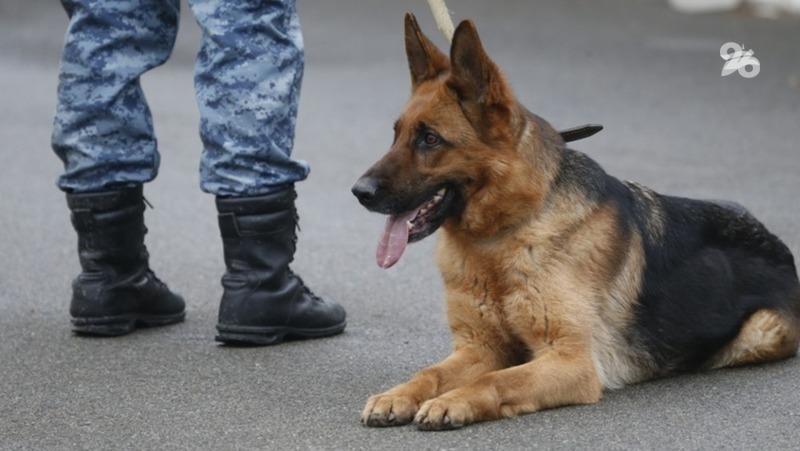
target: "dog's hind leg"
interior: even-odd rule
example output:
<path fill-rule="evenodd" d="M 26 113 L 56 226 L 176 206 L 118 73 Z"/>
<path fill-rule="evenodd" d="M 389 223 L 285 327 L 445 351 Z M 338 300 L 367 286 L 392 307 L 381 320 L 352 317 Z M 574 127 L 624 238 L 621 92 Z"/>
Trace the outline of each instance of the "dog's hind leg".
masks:
<path fill-rule="evenodd" d="M 738 335 L 709 361 L 708 367 L 712 369 L 717 368 L 752 364 L 762 362 L 778 360 L 794 356 L 797 352 L 800 341 L 800 325 L 797 320 L 788 315 L 775 310 L 767 309 L 761 309 L 752 314 L 744 323 Z"/>

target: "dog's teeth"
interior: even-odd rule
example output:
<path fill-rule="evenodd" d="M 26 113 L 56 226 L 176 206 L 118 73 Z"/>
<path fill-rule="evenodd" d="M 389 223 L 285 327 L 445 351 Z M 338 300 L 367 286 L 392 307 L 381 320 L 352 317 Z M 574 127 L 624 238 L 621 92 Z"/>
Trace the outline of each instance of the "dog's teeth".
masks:
<path fill-rule="evenodd" d="M 442 188 L 429 200 L 420 208 L 418 215 L 424 215 L 430 211 L 442 200 L 446 190 L 445 188 Z"/>
<path fill-rule="evenodd" d="M 411 230 L 413 227 L 413 225 L 411 221 L 407 221 L 406 223 L 408 230 Z"/>

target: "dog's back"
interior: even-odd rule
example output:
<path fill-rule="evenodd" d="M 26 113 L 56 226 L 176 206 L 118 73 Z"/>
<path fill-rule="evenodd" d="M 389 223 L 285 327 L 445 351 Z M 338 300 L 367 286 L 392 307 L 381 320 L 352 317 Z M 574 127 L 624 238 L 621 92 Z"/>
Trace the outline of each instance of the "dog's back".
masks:
<path fill-rule="evenodd" d="M 615 277 L 640 281 L 636 296 L 625 298 L 612 290 L 601 303 L 625 303 L 632 314 L 619 333 L 625 339 L 615 344 L 626 348 L 619 353 L 629 355 L 628 364 L 638 369 L 624 368 L 622 376 L 605 373 L 606 386 L 618 386 L 638 380 L 702 368 L 751 363 L 756 355 L 782 357 L 793 355 L 797 348 L 800 311 L 800 289 L 793 257 L 787 247 L 741 206 L 732 203 L 696 200 L 662 195 L 636 183 L 620 181 L 604 172 L 599 165 L 584 154 L 564 148 L 555 187 L 573 197 L 579 192 L 597 208 L 612 206 L 618 217 L 619 234 L 615 239 L 630 243 L 636 253 L 641 252 L 641 266 L 624 267 Z M 770 316 L 773 321 L 754 321 L 777 337 L 764 343 L 737 342 L 737 349 L 749 344 L 749 352 L 732 355 L 729 344 L 742 334 L 743 325 L 759 311 L 759 317 Z M 601 366 L 614 371 L 614 365 L 605 364 L 596 356 Z M 619 362 L 619 358 L 609 358 L 610 363 Z M 634 276 L 630 271 L 642 271 Z"/>

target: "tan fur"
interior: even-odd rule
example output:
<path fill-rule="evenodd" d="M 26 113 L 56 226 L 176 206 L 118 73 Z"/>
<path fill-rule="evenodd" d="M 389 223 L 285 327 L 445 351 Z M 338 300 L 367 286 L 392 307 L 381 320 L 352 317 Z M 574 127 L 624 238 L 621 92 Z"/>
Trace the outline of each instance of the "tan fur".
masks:
<path fill-rule="evenodd" d="M 789 316 L 770 310 L 763 309 L 756 312 L 746 321 L 737 337 L 717 354 L 708 364 L 709 369 L 752 364 L 765 361 L 776 360 L 794 356 L 797 351 L 800 340 L 800 329 L 796 321 L 789 320 Z"/>
<path fill-rule="evenodd" d="M 617 388 L 651 378 L 657 371 L 655 364 L 645 351 L 632 347 L 624 335 L 633 321 L 635 305 L 632 300 L 637 299 L 642 282 L 645 262 L 641 238 L 638 234 L 631 238 L 630 244 L 624 257 L 617 276 L 613 278 L 605 294 L 595 306 L 593 329 L 593 352 L 594 362 L 604 387 L 609 388 Z"/>

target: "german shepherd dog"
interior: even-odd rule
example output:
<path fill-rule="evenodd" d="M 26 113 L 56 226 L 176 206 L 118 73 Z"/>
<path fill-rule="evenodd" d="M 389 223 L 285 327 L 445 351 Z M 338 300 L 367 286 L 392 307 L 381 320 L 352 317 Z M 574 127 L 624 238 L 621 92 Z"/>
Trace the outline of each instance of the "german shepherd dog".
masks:
<path fill-rule="evenodd" d="M 447 314 L 452 335 L 452 354 L 443 361 L 415 374 L 410 381 L 369 399 L 360 417 L 366 426 L 390 426 L 413 422 L 422 430 L 439 430 L 566 405 L 598 402 L 604 390 L 679 373 L 771 361 L 795 356 L 800 338 L 800 286 L 792 254 L 782 242 L 738 204 L 664 196 L 636 183 L 617 180 L 586 155 L 570 149 L 554 127 L 519 104 L 504 76 L 487 55 L 472 21 L 461 22 L 454 33 L 449 58 L 435 47 L 410 14 L 405 17 L 405 44 L 412 82 L 412 96 L 396 124 L 394 140 L 388 153 L 358 180 L 352 191 L 367 209 L 390 216 L 376 254 L 379 266 L 388 267 L 396 263 L 408 243 L 420 240 L 441 228 L 436 255 L 446 292 Z"/>

